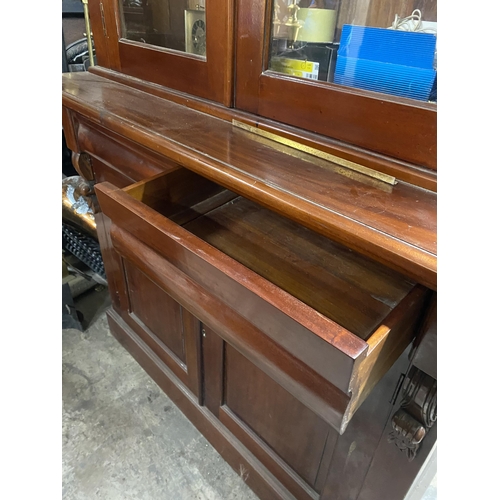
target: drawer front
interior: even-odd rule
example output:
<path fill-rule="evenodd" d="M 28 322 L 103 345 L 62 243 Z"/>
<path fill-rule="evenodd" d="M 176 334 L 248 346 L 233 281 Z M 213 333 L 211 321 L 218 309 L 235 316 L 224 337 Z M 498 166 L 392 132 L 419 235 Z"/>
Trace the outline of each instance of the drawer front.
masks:
<path fill-rule="evenodd" d="M 265 334 L 308 366 L 313 367 L 323 377 L 343 391 L 348 392 L 354 363 L 368 348 L 367 343 L 332 321 L 317 313 L 312 309 L 166 218 L 117 189 L 105 183 L 95 186 L 102 211 L 112 220 L 115 228 L 125 229 L 127 233 L 148 246 L 190 279 Z"/>
<path fill-rule="evenodd" d="M 154 210 L 120 190 L 106 183 L 96 187 L 101 208 L 112 221 L 111 240 L 115 250 L 126 260 L 130 262 L 197 318 L 215 331 L 229 344 L 320 417 L 342 433 L 356 410 L 414 337 L 419 315 L 426 299 L 426 290 L 417 286 L 391 311 L 384 322 L 366 342 L 333 321 L 327 318 Z"/>
<path fill-rule="evenodd" d="M 114 176 L 133 180 L 122 186 L 177 168 L 176 164 L 166 159 L 159 159 L 154 153 L 94 124 L 91 124 L 81 118 L 77 122 L 77 138 L 80 150 L 90 154 L 95 159 L 103 163 L 99 170 L 102 176 L 96 180 L 99 182 L 106 181 L 114 183 L 111 177 L 102 177 L 106 170 L 115 170 Z"/>

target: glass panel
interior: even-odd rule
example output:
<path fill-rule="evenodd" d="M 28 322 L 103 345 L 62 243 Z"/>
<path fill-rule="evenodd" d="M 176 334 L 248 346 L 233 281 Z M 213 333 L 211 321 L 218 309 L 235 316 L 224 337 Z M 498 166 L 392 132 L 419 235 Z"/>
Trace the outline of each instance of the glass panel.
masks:
<path fill-rule="evenodd" d="M 326 82 L 425 101 L 437 101 L 437 0 L 273 0 L 272 31 L 269 64 L 268 69 L 293 76 Z"/>
<path fill-rule="evenodd" d="M 205 10 L 205 0 L 119 0 L 122 17 L 122 30 L 123 38 L 152 45 L 176 50 L 200 56 L 206 58 L 206 33 Z"/>

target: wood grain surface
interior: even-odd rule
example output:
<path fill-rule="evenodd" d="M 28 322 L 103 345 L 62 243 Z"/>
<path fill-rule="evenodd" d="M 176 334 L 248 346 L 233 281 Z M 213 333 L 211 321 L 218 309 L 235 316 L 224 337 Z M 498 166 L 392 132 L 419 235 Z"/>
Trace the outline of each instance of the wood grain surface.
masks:
<path fill-rule="evenodd" d="M 436 193 L 415 187 L 401 182 L 392 187 L 358 177 L 335 167 L 326 168 L 296 157 L 296 151 L 257 141 L 252 134 L 236 129 L 229 123 L 90 74 L 73 74 L 63 76 L 63 96 L 64 104 L 97 123 L 131 140 L 151 149 L 239 194 L 251 199 L 384 264 L 434 289 L 437 285 Z"/>

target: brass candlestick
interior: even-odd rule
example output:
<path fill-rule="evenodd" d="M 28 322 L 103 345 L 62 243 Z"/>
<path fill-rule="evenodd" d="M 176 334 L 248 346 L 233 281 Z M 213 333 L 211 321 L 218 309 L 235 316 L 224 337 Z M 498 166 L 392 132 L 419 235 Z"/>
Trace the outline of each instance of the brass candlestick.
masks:
<path fill-rule="evenodd" d="M 288 5 L 289 16 L 287 21 L 285 24 L 289 29 L 289 34 L 288 38 L 294 45 L 297 40 L 298 35 L 299 31 L 302 26 L 297 17 L 298 12 L 301 8 L 296 4 L 297 0 L 293 0 L 292 4 Z"/>
<path fill-rule="evenodd" d="M 279 36 L 280 32 L 281 25 L 282 23 L 279 17 L 280 9 L 280 8 L 277 2 L 276 1 L 274 6 L 273 27 L 273 37 L 276 38 Z"/>
<path fill-rule="evenodd" d="M 82 0 L 84 11 L 84 15 L 86 30 L 86 35 L 89 53 L 89 58 L 90 66 L 94 66 L 93 48 L 92 41 L 92 37 L 90 21 L 88 9 L 88 0 Z"/>

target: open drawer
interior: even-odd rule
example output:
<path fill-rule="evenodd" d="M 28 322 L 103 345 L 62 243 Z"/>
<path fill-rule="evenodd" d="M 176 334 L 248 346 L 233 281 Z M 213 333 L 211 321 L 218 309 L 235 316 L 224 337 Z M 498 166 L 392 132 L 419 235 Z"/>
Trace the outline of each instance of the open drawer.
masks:
<path fill-rule="evenodd" d="M 283 217 L 231 192 L 184 168 L 178 168 L 120 190 L 108 183 L 98 184 L 96 189 L 102 212 L 112 220 L 111 241 L 116 252 L 146 275 L 201 322 L 217 332 L 223 339 L 342 434 L 353 414 L 374 387 L 414 338 L 428 298 L 427 289 L 386 268 Z"/>

